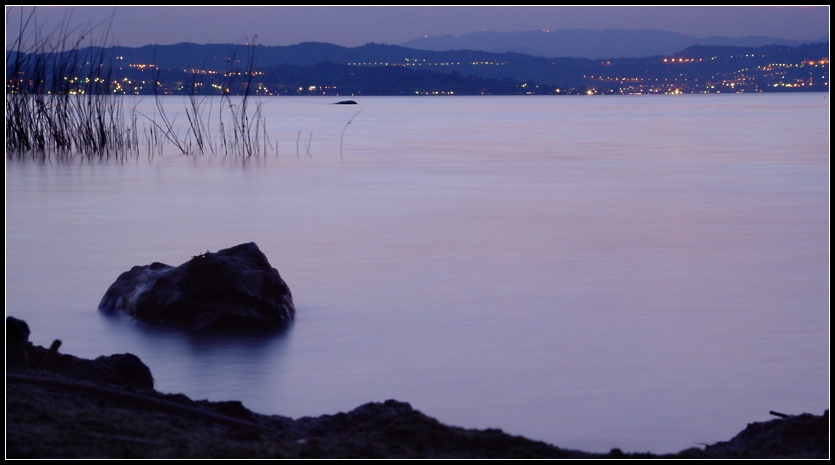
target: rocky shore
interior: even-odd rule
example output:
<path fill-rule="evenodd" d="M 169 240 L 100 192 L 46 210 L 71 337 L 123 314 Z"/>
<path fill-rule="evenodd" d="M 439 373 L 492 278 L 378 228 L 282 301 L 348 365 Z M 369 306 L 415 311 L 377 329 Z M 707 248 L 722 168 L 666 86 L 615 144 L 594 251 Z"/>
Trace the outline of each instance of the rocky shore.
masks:
<path fill-rule="evenodd" d="M 750 424 L 730 441 L 685 450 L 676 454 L 626 453 L 615 448 L 605 455 L 566 449 L 506 433 L 496 429 L 478 430 L 447 426 L 401 402 L 393 400 L 363 405 L 349 412 L 297 419 L 253 413 L 237 401 L 221 402 L 195 401 L 181 394 L 164 394 L 154 390 L 151 372 L 134 354 L 103 356 L 90 361 L 61 353 L 58 342 L 48 349 L 28 342 L 29 327 L 22 320 L 6 317 L 6 458 L 820 458 L 829 459 L 829 410 L 820 415 L 777 415 L 775 420 Z"/>

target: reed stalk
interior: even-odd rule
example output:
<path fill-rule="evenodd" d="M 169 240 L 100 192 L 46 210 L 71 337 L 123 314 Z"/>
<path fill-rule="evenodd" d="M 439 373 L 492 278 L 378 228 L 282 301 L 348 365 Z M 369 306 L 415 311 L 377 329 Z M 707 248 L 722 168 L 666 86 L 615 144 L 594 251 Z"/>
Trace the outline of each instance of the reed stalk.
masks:
<path fill-rule="evenodd" d="M 135 152 L 138 145 L 135 129 L 135 119 L 125 119 L 121 100 L 109 90 L 114 66 L 107 58 L 104 48 L 96 46 L 93 42 L 96 28 L 70 29 L 65 23 L 53 35 L 42 36 L 37 26 L 34 9 L 25 18 L 21 9 L 20 32 L 15 41 L 7 48 L 6 69 L 7 86 L 6 99 L 6 148 L 8 156 L 22 156 L 27 153 L 42 155 L 49 153 L 60 155 L 80 153 L 90 156 L 109 157 L 123 157 Z M 109 25 L 104 25 L 102 37 L 109 36 Z M 90 45 L 82 49 L 82 41 L 89 37 Z"/>
<path fill-rule="evenodd" d="M 70 28 L 69 18 L 53 34 L 42 36 L 37 24 L 35 8 L 25 16 L 21 7 L 19 36 L 6 49 L 6 150 L 9 157 L 23 157 L 27 154 L 69 156 L 79 153 L 103 158 L 122 157 L 138 153 L 142 135 L 150 157 L 162 152 L 169 144 L 183 154 L 221 153 L 237 157 L 260 156 L 272 148 L 259 102 L 252 108 L 250 103 L 255 65 L 255 47 L 251 46 L 244 70 L 234 70 L 231 59 L 218 113 L 217 133 L 211 133 L 212 104 L 205 113 L 206 95 L 197 95 L 196 75 L 192 74 L 192 89 L 185 106 L 187 126 L 177 126 L 176 115 L 170 116 L 163 105 L 159 90 L 159 70 L 156 76 L 154 88 L 155 116 L 140 115 L 135 108 L 129 112 L 123 107 L 124 100 L 116 94 L 118 78 L 111 53 L 96 42 L 97 34 L 101 33 L 100 43 L 104 43 L 110 33 L 109 22 L 86 28 Z M 139 116 L 143 116 L 147 122 L 142 131 L 138 130 Z M 240 87 L 240 99 L 232 95 L 231 89 Z M 87 39 L 90 45 L 82 47 Z"/>
<path fill-rule="evenodd" d="M 343 157 L 343 141 L 345 133 L 348 127 L 351 123 L 362 111 L 363 110 L 359 110 L 355 115 L 351 117 L 345 125 L 340 136 L 340 159 L 344 158 Z"/>

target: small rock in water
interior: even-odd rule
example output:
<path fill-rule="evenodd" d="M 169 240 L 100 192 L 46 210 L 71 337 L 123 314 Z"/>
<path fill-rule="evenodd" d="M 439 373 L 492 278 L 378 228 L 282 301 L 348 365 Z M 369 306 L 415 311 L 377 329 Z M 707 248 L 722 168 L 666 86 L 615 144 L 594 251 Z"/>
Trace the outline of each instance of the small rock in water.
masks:
<path fill-rule="evenodd" d="M 251 242 L 215 252 L 202 254 L 177 267 L 155 262 L 149 265 L 137 266 L 121 274 L 104 295 L 99 305 L 100 310 L 107 312 L 121 311 L 141 321 L 174 325 L 194 329 L 234 330 L 245 329 L 254 330 L 281 327 L 292 321 L 295 311 L 290 289 L 255 243 Z"/>

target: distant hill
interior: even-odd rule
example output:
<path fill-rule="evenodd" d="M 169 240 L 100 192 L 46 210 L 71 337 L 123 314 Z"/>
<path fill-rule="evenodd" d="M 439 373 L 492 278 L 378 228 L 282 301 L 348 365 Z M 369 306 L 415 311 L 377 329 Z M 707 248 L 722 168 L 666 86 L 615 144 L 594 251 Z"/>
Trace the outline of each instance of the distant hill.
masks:
<path fill-rule="evenodd" d="M 602 30 L 580 29 L 564 29 L 548 31 L 492 32 L 488 31 L 474 32 L 458 36 L 447 35 L 435 37 L 425 37 L 412 40 L 400 45 L 414 49 L 440 51 L 457 50 L 470 50 L 497 53 L 510 52 L 549 58 L 564 57 L 595 59 L 610 58 L 636 58 L 672 54 L 694 45 L 749 47 L 756 47 L 768 45 L 786 45 L 795 46 L 810 42 L 759 36 L 736 38 L 717 36 L 702 38 L 656 29 L 614 29 Z M 820 42 L 828 41 L 828 37 L 823 37 Z"/>
<path fill-rule="evenodd" d="M 160 86 L 165 93 L 216 92 L 239 92 L 245 82 L 252 81 L 254 92 L 270 95 L 400 95 L 433 94 L 476 95 L 484 94 L 653 93 L 828 91 L 829 43 L 816 43 L 797 46 L 775 45 L 748 47 L 713 45 L 694 45 L 663 56 L 593 60 L 585 58 L 559 57 L 548 58 L 512 52 L 495 53 L 468 50 L 446 51 L 427 51 L 392 45 L 370 44 L 351 48 L 323 43 L 304 43 L 291 46 L 277 46 L 181 43 L 137 48 L 117 47 L 90 47 L 36 58 L 25 54 L 17 58 L 15 52 L 7 52 L 7 82 L 32 83 L 56 82 L 76 87 L 91 81 L 83 76 L 106 77 L 105 82 L 117 82 L 116 91 L 141 94 L 158 92 Z M 27 81 L 10 63 L 22 63 L 26 71 L 40 74 Z M 49 77 L 52 70 L 67 74 Z"/>
<path fill-rule="evenodd" d="M 367 64 L 372 65 L 377 64 L 404 63 L 405 57 L 432 63 L 455 61 L 480 61 L 497 60 L 499 54 L 471 51 L 440 52 L 410 49 L 400 46 L 371 43 L 356 47 L 345 47 L 328 43 L 312 42 L 306 42 L 288 46 L 251 46 L 239 44 L 205 44 L 183 43 L 168 45 L 151 45 L 135 48 L 117 46 L 108 48 L 107 53 L 123 57 L 126 62 L 135 63 L 153 63 L 162 68 L 205 68 L 217 70 L 225 70 L 231 66 L 237 68 L 254 52 L 258 66 L 265 67 L 280 65 L 290 65 L 309 66 L 323 62 Z"/>

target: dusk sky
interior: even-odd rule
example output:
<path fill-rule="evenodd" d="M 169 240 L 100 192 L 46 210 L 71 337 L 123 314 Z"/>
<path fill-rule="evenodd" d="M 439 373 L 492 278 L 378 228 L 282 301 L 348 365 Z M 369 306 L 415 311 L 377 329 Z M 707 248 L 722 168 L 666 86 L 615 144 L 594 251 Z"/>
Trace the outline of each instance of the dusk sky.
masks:
<path fill-rule="evenodd" d="M 829 7 L 761 6 L 726 7 L 720 6 L 628 6 L 620 7 L 562 6 L 220 6 L 37 6 L 37 22 L 43 34 L 48 34 L 65 20 L 73 25 L 88 26 L 111 23 L 109 44 L 128 46 L 185 42 L 204 43 L 243 43 L 255 37 L 254 42 L 264 45 L 291 45 L 307 41 L 326 42 L 344 46 L 358 46 L 370 42 L 398 44 L 423 36 L 458 35 L 481 30 L 508 32 L 545 29 L 555 30 L 576 28 L 599 29 L 621 28 L 628 29 L 646 28 L 667 30 L 698 37 L 718 35 L 733 37 L 759 35 L 798 40 L 817 40 L 829 33 Z M 7 43 L 17 35 L 22 8 L 6 5 Z M 24 17 L 32 7 L 23 7 Z"/>

